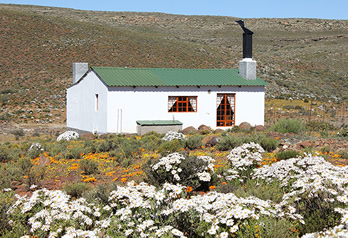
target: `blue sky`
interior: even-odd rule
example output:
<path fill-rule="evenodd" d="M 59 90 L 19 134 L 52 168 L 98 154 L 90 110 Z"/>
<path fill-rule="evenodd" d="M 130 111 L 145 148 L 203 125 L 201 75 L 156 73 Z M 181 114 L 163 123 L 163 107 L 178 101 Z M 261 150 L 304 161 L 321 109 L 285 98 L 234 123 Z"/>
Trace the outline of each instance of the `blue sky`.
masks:
<path fill-rule="evenodd" d="M 86 10 L 111 11 L 124 11 L 147 12 L 160 12 L 173 14 L 194 15 L 203 15 L 232 16 L 242 18 L 309 18 L 332 19 L 341 19 L 348 20 L 348 0 L 170 0 L 116 0 L 112 1 L 102 0 L 10 0 L 8 1 L 0 0 L 0 3 L 21 4 L 62 7 Z"/>

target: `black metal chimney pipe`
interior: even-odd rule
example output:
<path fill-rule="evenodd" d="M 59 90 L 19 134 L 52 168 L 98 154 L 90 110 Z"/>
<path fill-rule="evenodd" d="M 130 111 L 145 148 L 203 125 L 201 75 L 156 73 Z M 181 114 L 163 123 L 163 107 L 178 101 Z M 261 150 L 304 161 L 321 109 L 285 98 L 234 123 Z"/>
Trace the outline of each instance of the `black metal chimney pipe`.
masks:
<path fill-rule="evenodd" d="M 240 20 L 236 21 L 242 28 L 244 30 L 243 37 L 243 58 L 252 58 L 252 34 L 254 34 L 253 32 L 248 29 L 244 27 L 244 22 L 243 20 Z"/>

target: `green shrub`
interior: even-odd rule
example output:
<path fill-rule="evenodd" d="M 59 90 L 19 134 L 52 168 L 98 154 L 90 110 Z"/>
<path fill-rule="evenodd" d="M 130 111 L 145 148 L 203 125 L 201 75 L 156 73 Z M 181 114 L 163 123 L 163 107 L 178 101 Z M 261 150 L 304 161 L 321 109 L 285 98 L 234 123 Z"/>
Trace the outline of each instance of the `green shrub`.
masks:
<path fill-rule="evenodd" d="M 74 198 L 81 198 L 83 193 L 88 191 L 89 190 L 89 186 L 85 183 L 80 182 L 76 183 L 68 183 L 64 185 L 64 191 L 69 195 Z"/>
<path fill-rule="evenodd" d="M 336 153 L 341 156 L 342 159 L 348 159 L 348 152 L 344 150 L 340 150 Z"/>
<path fill-rule="evenodd" d="M 20 158 L 18 162 L 19 167 L 21 170 L 23 174 L 24 175 L 28 174 L 32 168 L 33 167 L 33 163 L 32 165 L 30 158 L 24 157 L 26 158 Z"/>
<path fill-rule="evenodd" d="M 10 219 L 7 213 L 7 212 L 10 208 L 15 202 L 15 193 L 11 191 L 9 192 L 4 192 L 0 191 L 0 234 L 5 234 L 13 229 L 10 227 L 9 222 Z"/>
<path fill-rule="evenodd" d="M 234 193 L 238 197 L 243 197 L 245 198 L 250 196 L 254 196 L 263 200 L 271 200 L 277 203 L 281 202 L 283 197 L 284 193 L 283 189 L 280 183 L 276 181 L 268 182 L 261 180 L 258 181 L 254 179 L 249 178 L 242 182 L 238 178 L 227 182 L 227 184 L 216 187 L 216 191 L 224 193 Z"/>
<path fill-rule="evenodd" d="M 9 148 L 8 147 L 4 145 L 0 145 L 0 163 L 3 163 L 9 161 L 10 159 L 9 150 L 8 152 Z"/>
<path fill-rule="evenodd" d="M 295 158 L 299 156 L 300 154 L 299 152 L 292 150 L 287 150 L 277 153 L 275 157 L 279 160 L 286 160 L 291 158 Z"/>
<path fill-rule="evenodd" d="M 276 139 L 268 137 L 263 138 L 260 142 L 260 145 L 267 151 L 269 152 L 274 150 L 278 147 L 279 143 Z"/>
<path fill-rule="evenodd" d="M 326 202 L 327 194 L 318 194 L 318 196 L 308 196 L 308 194 L 303 194 L 301 199 L 297 202 L 297 206 L 300 214 L 304 217 L 305 224 L 299 224 L 300 236 L 301 236 L 307 233 L 311 233 L 324 230 L 324 229 L 338 225 L 342 216 L 342 215 L 335 211 L 335 207 L 339 207 L 338 206 L 337 202 Z"/>
<path fill-rule="evenodd" d="M 108 205 L 109 204 L 109 200 L 110 192 L 108 191 L 108 187 L 104 184 L 98 184 L 95 188 L 85 193 L 83 193 L 83 197 L 90 203 L 94 203 L 98 202 L 104 205 Z"/>
<path fill-rule="evenodd" d="M 59 154 L 61 154 L 60 158 L 61 157 L 63 157 L 63 155 L 67 149 L 69 142 L 65 140 L 61 140 L 58 142 L 46 141 L 46 142 L 43 146 L 47 152 L 49 156 L 55 156 Z"/>
<path fill-rule="evenodd" d="M 42 151 L 40 149 L 35 148 L 31 149 L 29 152 L 28 150 L 28 155 L 31 159 L 35 159 L 35 158 L 39 157 Z"/>
<path fill-rule="evenodd" d="M 185 142 L 185 147 L 186 147 L 191 150 L 202 148 L 200 147 L 203 146 L 202 140 L 204 137 L 205 136 L 198 135 L 194 135 L 189 137 L 188 137 L 186 141 Z"/>
<path fill-rule="evenodd" d="M 300 133 L 304 131 L 305 130 L 305 126 L 303 124 L 301 120 L 297 119 L 280 119 L 276 124 L 272 125 L 270 129 L 273 131 L 279 132 L 282 133 Z"/>
<path fill-rule="evenodd" d="M 308 130 L 313 131 L 321 131 L 330 130 L 334 130 L 335 128 L 332 124 L 328 123 L 329 122 L 314 120 L 316 121 L 311 121 L 306 123 L 306 126 Z"/>
<path fill-rule="evenodd" d="M 241 223 L 240 228 L 236 234 L 237 237 L 251 237 L 249 238 L 255 237 L 278 238 L 289 238 L 293 237 L 294 238 L 298 237 L 298 233 L 293 231 L 294 224 L 290 221 L 284 218 L 277 218 L 269 216 L 262 216 L 258 219 L 246 219 Z"/>
<path fill-rule="evenodd" d="M 328 145 L 325 146 L 320 149 L 321 152 L 325 153 L 326 151 L 326 153 L 330 153 L 331 149 Z"/>
<path fill-rule="evenodd" d="M 80 169 L 85 172 L 83 173 L 87 175 L 99 173 L 98 164 L 96 161 L 89 159 L 81 159 L 79 163 Z"/>
<path fill-rule="evenodd" d="M 10 115 L 10 114 L 6 112 L 7 113 L 1 113 L 0 116 L 0 122 L 1 120 L 4 121 L 10 121 L 11 116 Z"/>
<path fill-rule="evenodd" d="M 160 146 L 163 141 L 162 138 L 163 136 L 159 134 L 154 132 L 150 132 L 142 136 L 140 140 L 141 147 L 147 150 L 153 151 L 157 150 L 159 146 Z"/>
<path fill-rule="evenodd" d="M 234 126 L 231 128 L 227 129 L 227 132 L 237 133 L 242 131 L 242 129 L 238 126 Z"/>
<path fill-rule="evenodd" d="M 23 137 L 24 135 L 24 131 L 21 127 L 21 129 L 16 129 L 12 131 L 11 130 L 11 134 L 15 135 L 17 141 L 19 138 L 19 137 Z"/>
<path fill-rule="evenodd" d="M 348 136 L 348 128 L 343 128 L 345 129 L 341 129 L 337 134 L 338 138 L 339 137 L 347 138 Z"/>
<path fill-rule="evenodd" d="M 80 159 L 82 154 L 86 152 L 85 151 L 83 147 L 77 146 L 71 146 L 73 147 L 66 148 L 66 150 L 61 153 L 64 158 L 69 159 Z"/>
<path fill-rule="evenodd" d="M 183 148 L 185 144 L 185 142 L 181 140 L 175 139 L 171 141 L 164 141 L 160 146 L 158 149 L 159 153 L 161 153 L 163 155 L 170 153 L 176 152 Z"/>
<path fill-rule="evenodd" d="M 244 143 L 243 142 L 240 138 L 241 137 L 233 136 L 225 136 L 227 137 L 222 137 L 222 138 L 216 145 L 216 149 L 220 151 L 227 151 L 232 149 Z"/>
<path fill-rule="evenodd" d="M 0 166 L 0 175 L 1 173 L 0 180 L 0 189 L 3 188 L 9 188 L 11 184 L 12 181 L 15 181 L 22 182 L 23 176 L 24 174 L 17 164 L 13 163 L 5 163 Z"/>

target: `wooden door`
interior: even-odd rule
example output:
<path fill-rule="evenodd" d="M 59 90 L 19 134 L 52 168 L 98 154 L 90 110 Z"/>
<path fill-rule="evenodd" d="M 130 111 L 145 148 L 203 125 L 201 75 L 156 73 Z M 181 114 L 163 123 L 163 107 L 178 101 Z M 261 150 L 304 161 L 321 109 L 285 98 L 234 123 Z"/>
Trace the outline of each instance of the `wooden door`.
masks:
<path fill-rule="evenodd" d="M 235 118 L 234 113 L 235 115 L 235 94 L 218 94 L 217 97 L 217 124 L 216 124 L 219 128 L 219 126 L 223 127 L 230 126 L 234 126 L 235 124 Z"/>

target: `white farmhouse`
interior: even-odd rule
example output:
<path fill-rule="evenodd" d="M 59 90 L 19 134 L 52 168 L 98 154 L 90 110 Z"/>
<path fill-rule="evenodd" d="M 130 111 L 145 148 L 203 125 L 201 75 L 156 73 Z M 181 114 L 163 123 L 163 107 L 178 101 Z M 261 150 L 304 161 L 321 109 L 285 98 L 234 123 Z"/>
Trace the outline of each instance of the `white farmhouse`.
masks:
<path fill-rule="evenodd" d="M 105 67 L 88 67 L 88 63 L 73 63 L 73 85 L 67 89 L 67 127 L 76 130 L 97 133 L 137 133 L 137 126 L 147 123 L 146 122 L 165 125 L 181 123 L 183 128 L 190 126 L 197 127 L 203 124 L 215 129 L 219 128 L 224 129 L 230 128 L 243 122 L 248 122 L 252 125 L 264 125 L 264 99 L 266 82 L 256 77 L 256 62 L 243 54 L 244 59 L 240 62 L 239 69 L 183 69 L 161 68 L 127 68 Z"/>

